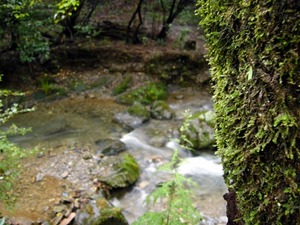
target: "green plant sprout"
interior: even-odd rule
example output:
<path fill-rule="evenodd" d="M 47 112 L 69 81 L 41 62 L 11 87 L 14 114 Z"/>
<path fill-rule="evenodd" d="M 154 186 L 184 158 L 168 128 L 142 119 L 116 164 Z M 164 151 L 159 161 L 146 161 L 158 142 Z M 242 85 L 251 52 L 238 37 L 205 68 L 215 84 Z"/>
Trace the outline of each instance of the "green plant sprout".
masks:
<path fill-rule="evenodd" d="M 179 225 L 184 224 L 195 225 L 199 223 L 202 219 L 199 210 L 194 206 L 192 197 L 192 193 L 191 188 L 198 185 L 189 178 L 187 178 L 177 172 L 176 168 L 182 161 L 179 155 L 178 150 L 175 150 L 172 157 L 171 161 L 159 168 L 159 172 L 160 171 L 168 172 L 172 174 L 172 178 L 168 181 L 165 182 L 158 187 L 146 198 L 146 202 L 147 206 L 154 205 L 162 202 L 166 202 L 162 211 L 149 211 L 140 217 L 132 225 Z"/>
<path fill-rule="evenodd" d="M 172 175 L 170 180 L 163 183 L 154 190 L 151 194 L 147 196 L 146 201 L 147 206 L 159 204 L 161 205 L 161 202 L 166 202 L 163 206 L 163 211 L 158 211 L 152 210 L 147 212 L 137 219 L 132 225 L 180 225 L 184 224 L 193 225 L 199 224 L 202 219 L 200 212 L 193 204 L 193 197 L 192 188 L 197 186 L 197 184 L 189 178 L 186 177 L 178 173 L 177 169 L 180 164 L 185 162 L 179 155 L 179 150 L 175 149 L 170 161 L 159 168 L 158 171 L 166 172 Z M 184 116 L 189 116 L 187 110 Z M 184 123 L 181 129 L 186 129 Z"/>

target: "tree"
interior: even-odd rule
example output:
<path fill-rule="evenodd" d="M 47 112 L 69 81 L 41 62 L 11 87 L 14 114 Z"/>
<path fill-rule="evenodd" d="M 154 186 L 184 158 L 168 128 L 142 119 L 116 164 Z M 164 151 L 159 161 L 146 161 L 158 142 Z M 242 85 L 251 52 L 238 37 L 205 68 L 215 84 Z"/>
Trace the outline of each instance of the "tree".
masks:
<path fill-rule="evenodd" d="M 35 6 L 36 4 L 34 0 L 3 0 L 0 5 L 0 36 L 1 38 L 0 45 L 2 49 L 5 45 L 3 52 L 10 50 L 18 50 L 22 62 L 31 62 L 37 58 L 44 60 L 48 58 L 50 53 L 48 42 L 43 38 L 40 27 L 43 27 L 47 21 L 46 19 L 41 20 L 37 19 L 39 11 Z"/>
<path fill-rule="evenodd" d="M 162 28 L 158 35 L 157 34 L 157 39 L 165 40 L 167 38 L 167 34 L 169 30 L 170 26 L 174 21 L 177 16 L 183 11 L 186 6 L 194 2 L 193 0 L 174 0 L 170 1 L 160 0 L 160 4 L 163 12 L 163 21 Z M 168 16 L 167 14 L 168 12 Z"/>
<path fill-rule="evenodd" d="M 142 14 L 141 15 L 142 5 L 144 0 L 139 0 L 137 4 L 137 6 L 128 24 L 127 29 L 127 35 L 126 39 L 127 43 L 131 42 L 135 44 L 137 44 L 141 43 L 141 41 L 138 35 L 139 31 L 140 28 L 143 23 Z M 135 29 L 134 33 L 133 34 L 131 38 L 131 28 L 134 21 L 136 17 L 137 16 L 138 16 L 138 20 L 139 22 Z"/>
<path fill-rule="evenodd" d="M 300 48 L 299 32 L 300 28 L 300 2 L 296 0 L 270 0 L 266 1 L 252 0 L 248 1 L 240 0 L 233 1 L 221 0 L 217 1 L 207 0 L 199 0 L 197 11 L 201 18 L 201 23 L 206 35 L 213 81 L 215 109 L 217 115 L 216 124 L 216 134 L 218 153 L 222 158 L 224 169 L 224 177 L 233 198 L 228 204 L 229 208 L 238 210 L 241 216 L 237 217 L 229 215 L 229 224 L 300 224 L 300 210 L 299 206 L 300 192 L 300 110 L 299 106 L 300 98 L 300 66 L 299 62 Z"/>

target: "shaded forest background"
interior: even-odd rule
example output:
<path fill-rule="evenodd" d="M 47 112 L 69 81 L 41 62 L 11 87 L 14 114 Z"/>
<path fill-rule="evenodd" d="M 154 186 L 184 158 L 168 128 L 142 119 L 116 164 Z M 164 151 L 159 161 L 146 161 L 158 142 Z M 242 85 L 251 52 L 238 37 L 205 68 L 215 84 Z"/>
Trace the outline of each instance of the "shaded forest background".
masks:
<path fill-rule="evenodd" d="M 58 46 L 79 45 L 85 42 L 98 41 L 97 45 L 105 44 L 110 40 L 115 40 L 122 41 L 129 44 L 142 44 L 147 45 L 151 44 L 166 45 L 177 48 L 192 50 L 200 47 L 203 52 L 203 42 L 204 36 L 198 25 L 199 19 L 195 15 L 196 1 L 188 0 L 179 0 L 168 1 L 162 0 L 142 1 L 123 1 L 119 0 L 109 1 L 106 0 L 54 1 L 5 0 L 0 7 L 0 34 L 1 38 L 0 47 L 0 74 L 13 74 L 16 68 L 8 65 L 25 65 L 26 69 L 32 72 L 36 66 L 51 67 L 51 69 L 57 66 L 55 58 L 55 50 Z"/>

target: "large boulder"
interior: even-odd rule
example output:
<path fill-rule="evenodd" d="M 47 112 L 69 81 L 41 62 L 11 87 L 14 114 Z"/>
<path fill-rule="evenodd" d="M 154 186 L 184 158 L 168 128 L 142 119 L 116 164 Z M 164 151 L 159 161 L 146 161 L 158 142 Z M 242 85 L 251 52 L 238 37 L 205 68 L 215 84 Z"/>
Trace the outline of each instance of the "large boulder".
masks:
<path fill-rule="evenodd" d="M 125 130 L 130 131 L 131 131 L 135 128 L 139 127 L 140 126 L 144 123 L 148 121 L 150 118 L 150 113 L 147 107 L 139 102 L 135 102 L 132 106 L 128 107 L 127 111 L 123 112 L 117 113 L 114 118 L 114 121 L 122 126 Z"/>
<path fill-rule="evenodd" d="M 75 214 L 77 214 L 75 218 L 74 224 L 77 225 L 128 225 L 128 223 L 123 214 L 120 208 L 114 207 L 104 198 L 99 198 L 95 200 L 92 200 L 86 205 Z"/>
<path fill-rule="evenodd" d="M 180 130 L 180 143 L 188 147 L 196 150 L 205 149 L 211 149 L 215 143 L 214 122 L 215 115 L 214 112 L 209 110 L 210 111 L 204 111 L 196 112 L 190 117 L 185 120 Z"/>
<path fill-rule="evenodd" d="M 121 152 L 126 150 L 126 146 L 122 141 L 114 139 L 100 139 L 95 142 L 96 148 L 95 146 L 95 151 L 96 155 L 98 155 L 102 154 L 108 156 L 112 155 L 116 155 L 120 153 Z"/>
<path fill-rule="evenodd" d="M 134 183 L 136 182 L 140 175 L 140 170 L 139 166 L 134 157 L 130 154 L 123 154 L 125 155 L 115 156 L 105 157 L 100 161 L 99 166 L 103 169 L 98 177 L 98 181 L 102 183 L 111 188 L 123 188 L 129 186 Z"/>

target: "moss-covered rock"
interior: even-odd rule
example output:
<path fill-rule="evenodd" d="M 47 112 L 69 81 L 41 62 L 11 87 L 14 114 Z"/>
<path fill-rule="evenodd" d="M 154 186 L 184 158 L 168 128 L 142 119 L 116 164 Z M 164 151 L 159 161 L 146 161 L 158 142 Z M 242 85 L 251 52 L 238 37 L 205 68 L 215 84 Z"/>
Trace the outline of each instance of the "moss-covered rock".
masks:
<path fill-rule="evenodd" d="M 113 139 L 100 139 L 95 142 L 95 151 L 96 155 L 102 154 L 105 155 L 109 156 L 110 155 L 116 155 L 120 153 L 121 152 L 126 150 L 126 146 L 122 141 Z"/>
<path fill-rule="evenodd" d="M 127 109 L 128 113 L 133 116 L 139 117 L 143 122 L 148 121 L 150 118 L 150 113 L 147 107 L 142 104 L 138 102 L 135 102 L 132 106 Z"/>
<path fill-rule="evenodd" d="M 127 91 L 124 93 L 116 97 L 116 101 L 123 104 L 131 105 L 135 102 L 139 102 L 143 104 L 148 105 L 152 103 L 157 100 L 165 100 L 167 97 L 167 89 L 165 85 L 161 83 L 149 83 L 144 86 L 136 88 L 132 90 Z"/>
<path fill-rule="evenodd" d="M 126 130 L 130 131 L 146 122 L 150 119 L 150 113 L 147 107 L 141 103 L 139 102 L 134 102 L 134 103 L 132 106 L 128 107 L 127 111 L 118 113 L 115 115 L 114 120 L 116 122 L 126 129 Z"/>
<path fill-rule="evenodd" d="M 153 103 L 151 107 L 151 117 L 155 119 L 162 120 L 168 120 L 173 118 L 175 114 L 171 108 L 169 106 L 166 101 L 158 100 Z"/>
<path fill-rule="evenodd" d="M 128 186 L 136 182 L 140 175 L 140 170 L 139 166 L 134 157 L 130 154 L 123 154 L 125 155 L 105 157 L 101 160 L 100 165 L 103 169 L 102 173 L 98 175 L 98 180 L 103 183 L 112 188 L 123 188 Z"/>
<path fill-rule="evenodd" d="M 75 225 L 128 225 L 128 223 L 123 214 L 120 208 L 114 207 L 104 198 L 98 198 L 98 199 L 90 201 L 87 205 L 85 205 L 83 209 L 79 210 L 75 218 Z"/>
<path fill-rule="evenodd" d="M 210 111 L 201 111 L 193 113 L 190 117 L 186 118 L 182 125 L 180 129 L 180 140 L 181 144 L 195 150 L 206 149 L 212 149 L 215 142 L 214 124 L 214 120 L 215 116 L 214 112 L 209 110 Z"/>

